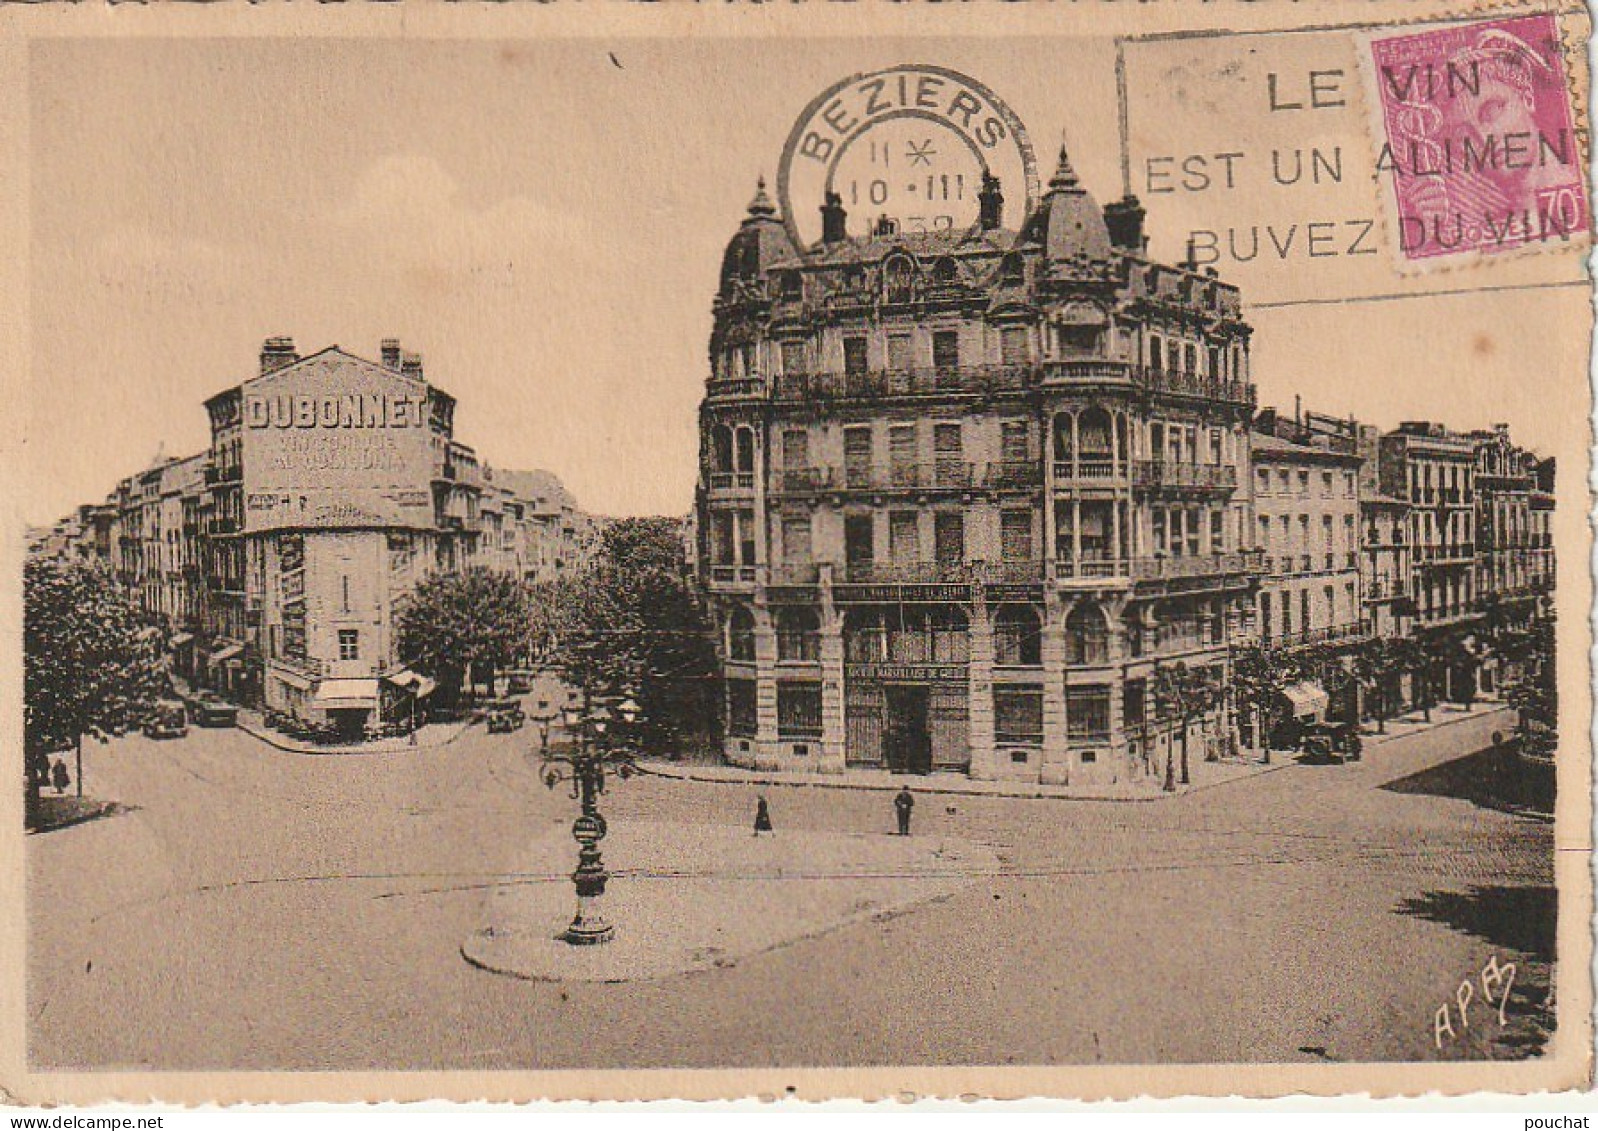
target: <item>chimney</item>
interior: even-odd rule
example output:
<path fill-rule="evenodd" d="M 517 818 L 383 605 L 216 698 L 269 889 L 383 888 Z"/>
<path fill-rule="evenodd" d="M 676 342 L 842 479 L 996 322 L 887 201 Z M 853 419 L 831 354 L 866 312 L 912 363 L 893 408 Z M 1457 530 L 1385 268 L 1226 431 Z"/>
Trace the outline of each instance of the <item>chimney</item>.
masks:
<path fill-rule="evenodd" d="M 419 380 L 425 380 L 423 368 L 422 354 L 405 351 L 401 352 L 399 370 L 406 376 Z"/>
<path fill-rule="evenodd" d="M 1135 196 L 1127 195 L 1120 200 L 1107 204 L 1104 209 L 1104 217 L 1113 245 L 1135 252 L 1141 252 L 1146 248 L 1143 227 L 1146 211 Z"/>
<path fill-rule="evenodd" d="M 979 227 L 985 231 L 998 229 L 1001 225 L 1004 200 L 999 179 L 984 171 L 982 178 L 982 187 L 979 193 Z"/>
<path fill-rule="evenodd" d="M 846 227 L 846 212 L 842 205 L 841 195 L 829 191 L 825 196 L 825 201 L 821 208 L 823 232 L 822 241 L 826 244 L 842 242 L 847 238 Z"/>
<path fill-rule="evenodd" d="M 399 370 L 401 366 L 401 351 L 399 338 L 384 338 L 381 342 L 381 363 L 384 367 L 395 370 Z"/>
<path fill-rule="evenodd" d="M 264 341 L 260 355 L 260 374 L 265 375 L 299 361 L 299 356 L 295 350 L 292 337 L 271 337 Z"/>
<path fill-rule="evenodd" d="M 898 225 L 896 220 L 887 216 L 880 216 L 877 221 L 873 233 L 878 236 L 891 236 L 898 234 Z"/>

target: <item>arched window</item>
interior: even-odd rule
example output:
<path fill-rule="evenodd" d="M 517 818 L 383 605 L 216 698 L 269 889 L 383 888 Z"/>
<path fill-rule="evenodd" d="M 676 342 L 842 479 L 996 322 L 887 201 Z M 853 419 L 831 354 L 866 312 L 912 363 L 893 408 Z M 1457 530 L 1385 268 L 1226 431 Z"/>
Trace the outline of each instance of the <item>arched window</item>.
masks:
<path fill-rule="evenodd" d="M 1041 666 L 1041 618 L 1031 606 L 1003 606 L 994 615 L 994 638 L 995 662 L 1002 666 Z"/>
<path fill-rule="evenodd" d="M 737 431 L 737 462 L 736 471 L 744 473 L 752 473 L 754 469 L 754 434 L 752 429 L 740 427 Z"/>
<path fill-rule="evenodd" d="M 717 425 L 712 432 L 712 450 L 713 470 L 719 472 L 729 472 L 733 470 L 733 443 L 732 430 L 724 425 Z"/>
<path fill-rule="evenodd" d="M 1129 655 L 1134 658 L 1140 657 L 1144 654 L 1143 641 L 1143 627 L 1141 614 L 1135 606 L 1128 606 L 1122 616 L 1123 633 Z"/>
<path fill-rule="evenodd" d="M 810 608 L 784 608 L 775 614 L 778 660 L 793 662 L 813 662 L 819 659 L 819 617 L 816 611 Z"/>
<path fill-rule="evenodd" d="M 1108 663 L 1108 626 L 1102 609 L 1096 603 L 1086 602 L 1073 609 L 1066 622 L 1066 663 L 1080 665 L 1095 665 Z"/>
<path fill-rule="evenodd" d="M 945 286 L 956 284 L 959 280 L 958 267 L 952 258 L 945 256 L 938 259 L 934 264 L 932 270 L 932 278 L 935 283 Z"/>
<path fill-rule="evenodd" d="M 885 300 L 890 303 L 905 303 L 914 300 L 916 268 L 912 261 L 900 255 L 887 262 L 884 273 L 884 290 Z"/>
<path fill-rule="evenodd" d="M 1112 421 L 1108 412 L 1100 406 L 1091 406 L 1083 411 L 1078 418 L 1078 435 L 1080 451 L 1084 457 L 1108 459 L 1112 454 Z"/>
<path fill-rule="evenodd" d="M 728 653 L 730 661 L 751 662 L 755 659 L 754 618 L 748 610 L 739 607 L 733 611 L 729 618 L 728 629 Z"/>

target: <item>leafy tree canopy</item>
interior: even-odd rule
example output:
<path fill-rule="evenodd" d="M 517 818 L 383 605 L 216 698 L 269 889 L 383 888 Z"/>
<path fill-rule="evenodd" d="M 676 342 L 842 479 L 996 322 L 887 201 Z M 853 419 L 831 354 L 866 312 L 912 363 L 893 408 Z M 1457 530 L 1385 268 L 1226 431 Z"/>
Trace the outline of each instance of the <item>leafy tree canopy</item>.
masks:
<path fill-rule="evenodd" d="M 159 662 L 159 645 L 141 625 L 137 608 L 106 568 L 80 559 L 33 555 L 24 564 L 24 728 L 29 767 L 36 770 L 49 751 L 71 745 L 84 734 L 103 739 L 136 725 L 169 685 Z"/>
<path fill-rule="evenodd" d="M 404 663 L 456 690 L 468 668 L 489 673 L 506 669 L 531 648 L 534 625 L 531 596 L 526 585 L 512 574 L 476 566 L 459 572 L 429 574 L 400 602 L 396 618 L 399 652 Z"/>

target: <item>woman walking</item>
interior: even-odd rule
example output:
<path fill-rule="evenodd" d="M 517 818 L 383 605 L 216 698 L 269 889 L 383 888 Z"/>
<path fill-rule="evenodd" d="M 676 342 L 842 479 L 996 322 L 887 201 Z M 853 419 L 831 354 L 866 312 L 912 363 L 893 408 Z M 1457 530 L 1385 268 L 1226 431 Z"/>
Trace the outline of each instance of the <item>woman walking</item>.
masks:
<path fill-rule="evenodd" d="M 760 794 L 757 798 L 757 802 L 754 825 L 754 834 L 757 838 L 762 832 L 775 834 L 770 816 L 768 803 L 764 795 Z"/>

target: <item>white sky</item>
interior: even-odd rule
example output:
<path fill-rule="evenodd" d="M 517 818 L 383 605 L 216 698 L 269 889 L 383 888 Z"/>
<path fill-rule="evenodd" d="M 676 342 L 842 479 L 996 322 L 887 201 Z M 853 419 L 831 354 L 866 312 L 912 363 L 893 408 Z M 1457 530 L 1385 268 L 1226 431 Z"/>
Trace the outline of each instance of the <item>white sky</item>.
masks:
<path fill-rule="evenodd" d="M 32 318 L 28 521 L 48 521 L 149 463 L 157 450 L 186 455 L 207 444 L 203 397 L 252 375 L 262 338 L 286 333 L 307 353 L 334 343 L 371 358 L 386 335 L 425 355 L 428 377 L 460 398 L 456 434 L 494 465 L 547 468 L 562 477 L 586 509 L 609 514 L 684 513 L 691 505 L 710 313 L 722 253 L 762 172 L 771 181 L 791 122 L 818 91 L 852 72 L 913 60 L 950 66 L 986 83 L 1028 123 L 1045 181 L 1063 130 L 1081 178 L 1102 202 L 1120 194 L 1113 45 L 1107 40 L 970 41 L 790 41 L 774 52 L 737 41 L 587 41 L 449 42 L 244 40 L 40 41 L 32 45 Z M 1585 318 L 1586 294 L 1569 290 L 1256 312 L 1255 362 L 1262 403 L 1289 406 L 1296 391 L 1313 407 L 1385 425 L 1428 415 L 1465 429 L 1508 419 L 1521 440 L 1546 449 L 1588 396 L 1575 379 L 1532 399 L 1505 394 L 1548 370 Z M 1179 259 L 1191 217 L 1147 198 L 1155 254 Z M 1294 273 L 1232 272 L 1250 301 L 1282 297 Z"/>

